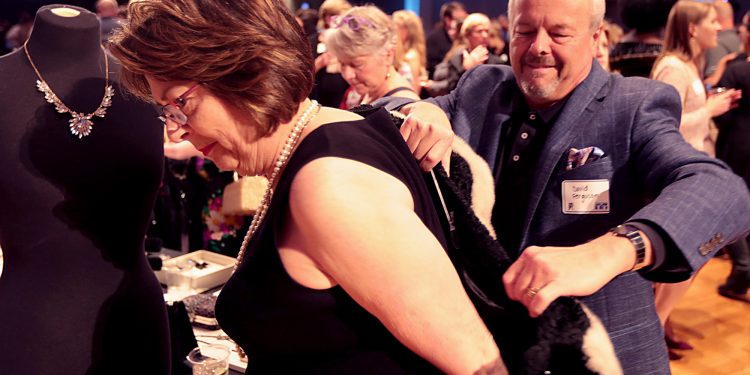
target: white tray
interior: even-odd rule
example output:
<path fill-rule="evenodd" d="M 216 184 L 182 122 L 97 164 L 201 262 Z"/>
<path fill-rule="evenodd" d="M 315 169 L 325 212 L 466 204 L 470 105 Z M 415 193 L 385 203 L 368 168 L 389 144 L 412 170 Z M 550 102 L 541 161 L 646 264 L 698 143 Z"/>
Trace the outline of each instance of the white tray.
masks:
<path fill-rule="evenodd" d="M 187 289 L 192 292 L 197 293 L 222 285 L 228 280 L 231 275 L 235 259 L 224 255 L 204 250 L 199 250 L 187 254 L 172 258 L 163 262 L 162 270 L 155 272 L 157 279 L 169 288 L 176 288 Z"/>

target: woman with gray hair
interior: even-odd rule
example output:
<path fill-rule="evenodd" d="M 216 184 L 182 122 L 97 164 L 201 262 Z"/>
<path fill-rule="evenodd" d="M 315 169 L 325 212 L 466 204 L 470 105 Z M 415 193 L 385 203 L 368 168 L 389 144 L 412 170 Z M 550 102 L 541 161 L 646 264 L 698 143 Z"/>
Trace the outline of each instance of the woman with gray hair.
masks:
<path fill-rule="evenodd" d="M 411 72 L 396 61 L 398 42 L 393 23 L 390 17 L 373 5 L 355 7 L 333 21 L 333 28 L 327 38 L 328 49 L 336 56 L 340 63 L 342 76 L 350 85 L 353 93 L 344 99 L 343 108 L 349 108 L 362 104 L 366 104 L 383 97 L 392 96 L 404 97 L 420 100 L 419 96 L 414 91 L 411 84 L 398 70 L 411 77 Z"/>

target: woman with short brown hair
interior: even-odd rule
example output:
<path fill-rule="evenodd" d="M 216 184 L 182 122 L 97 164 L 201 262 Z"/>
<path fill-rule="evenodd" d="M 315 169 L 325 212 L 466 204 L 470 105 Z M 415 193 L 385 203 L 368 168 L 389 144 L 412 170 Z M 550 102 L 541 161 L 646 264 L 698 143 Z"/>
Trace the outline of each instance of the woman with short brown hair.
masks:
<path fill-rule="evenodd" d="M 417 163 L 386 111 L 374 111 L 365 117 L 333 108 L 323 108 L 306 98 L 312 83 L 313 62 L 310 48 L 299 27 L 280 0 L 217 1 L 183 0 L 151 0 L 130 5 L 130 21 L 114 40 L 112 50 L 127 71 L 128 85 L 140 97 L 160 104 L 170 140 L 190 142 L 223 170 L 236 170 L 243 175 L 266 175 L 270 182 L 240 250 L 235 272 L 223 289 L 216 305 L 216 316 L 225 332 L 248 353 L 248 373 L 434 373 L 505 372 L 497 347 L 466 294 L 444 248 L 444 236 Z"/>

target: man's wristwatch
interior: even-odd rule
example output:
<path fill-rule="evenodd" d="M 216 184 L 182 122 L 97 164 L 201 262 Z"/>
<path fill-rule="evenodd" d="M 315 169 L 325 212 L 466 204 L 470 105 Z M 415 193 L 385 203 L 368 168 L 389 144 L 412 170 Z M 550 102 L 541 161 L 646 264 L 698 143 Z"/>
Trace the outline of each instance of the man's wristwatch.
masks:
<path fill-rule="evenodd" d="M 636 254 L 636 258 L 632 268 L 629 270 L 632 271 L 637 270 L 643 267 L 645 262 L 645 244 L 643 239 L 635 226 L 625 224 L 616 226 L 610 230 L 615 236 L 628 238 L 635 248 Z"/>

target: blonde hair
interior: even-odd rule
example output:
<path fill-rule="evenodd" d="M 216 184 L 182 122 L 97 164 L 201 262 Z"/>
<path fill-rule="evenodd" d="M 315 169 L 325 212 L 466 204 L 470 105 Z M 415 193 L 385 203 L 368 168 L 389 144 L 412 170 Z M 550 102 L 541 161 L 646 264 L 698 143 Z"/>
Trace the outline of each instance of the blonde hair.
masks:
<path fill-rule="evenodd" d="M 371 55 L 378 53 L 385 53 L 392 48 L 396 57 L 397 38 L 393 24 L 389 16 L 373 5 L 367 5 L 352 8 L 334 20 L 326 42 L 328 49 L 337 57 L 353 58 L 358 56 Z"/>
<path fill-rule="evenodd" d="M 691 24 L 697 24 L 709 16 L 713 4 L 694 1 L 680 0 L 672 8 L 668 17 L 662 51 L 654 64 L 654 68 L 662 58 L 668 55 L 674 55 L 684 61 L 692 60 L 695 56 L 690 43 L 691 37 L 689 28 Z"/>
<path fill-rule="evenodd" d="M 444 61 L 450 60 L 455 54 L 461 50 L 469 47 L 467 36 L 475 28 L 478 26 L 485 25 L 489 28 L 492 25 L 489 19 L 484 13 L 472 13 L 466 17 L 461 25 L 459 33 L 450 50 L 445 54 Z"/>
<path fill-rule="evenodd" d="M 336 16 L 341 14 L 347 11 L 353 7 L 347 0 L 325 0 L 321 5 L 318 10 L 318 23 L 317 25 L 319 29 L 327 29 L 330 25 L 325 24 L 328 17 Z"/>
<path fill-rule="evenodd" d="M 414 12 L 405 10 L 400 10 L 393 13 L 393 22 L 396 26 L 405 28 L 407 32 L 407 37 L 402 45 L 403 51 L 407 52 L 413 48 L 419 55 L 420 63 L 423 67 L 426 66 L 426 50 L 425 37 L 422 23 L 420 18 Z"/>
<path fill-rule="evenodd" d="M 461 26 L 459 33 L 460 38 L 466 39 L 468 33 L 472 31 L 476 26 L 485 25 L 490 26 L 490 22 L 489 17 L 482 13 L 472 13 L 465 18 Z"/>

